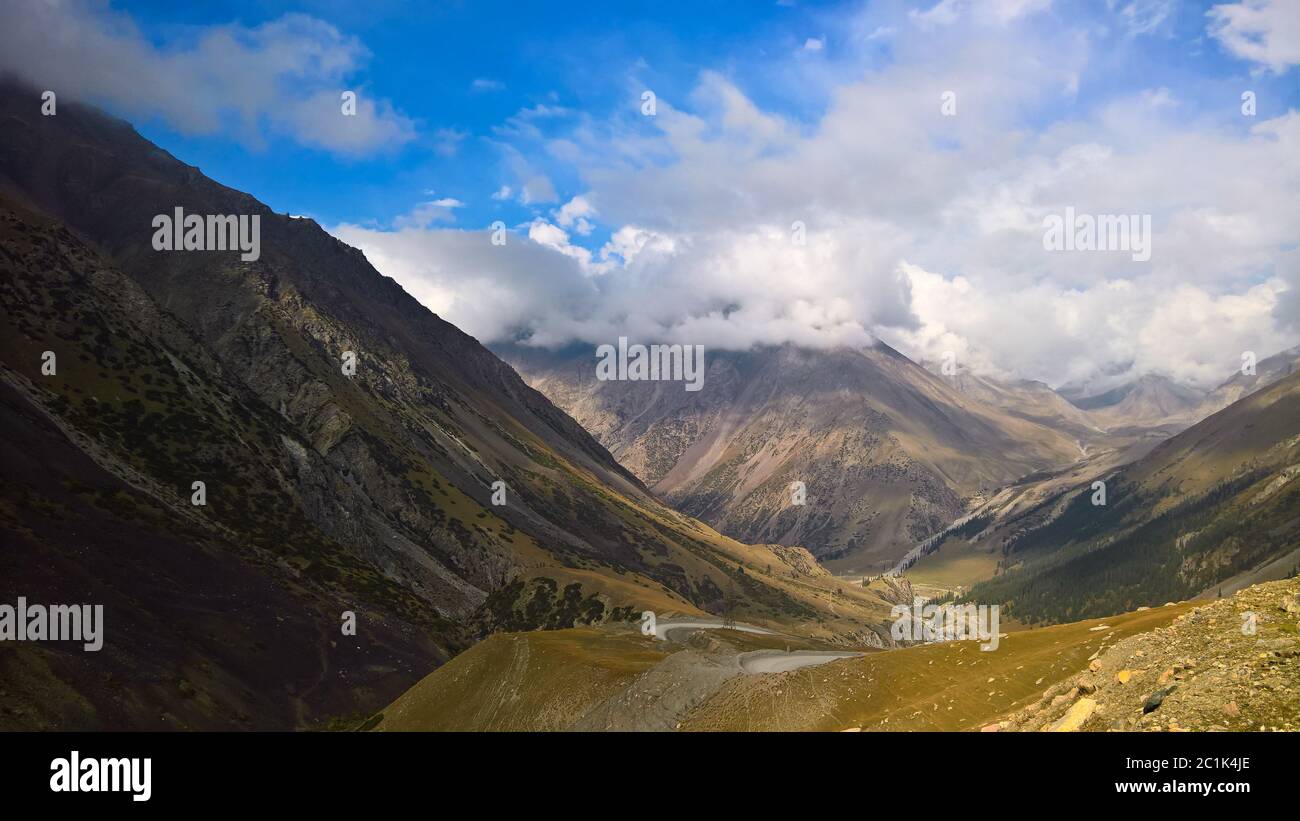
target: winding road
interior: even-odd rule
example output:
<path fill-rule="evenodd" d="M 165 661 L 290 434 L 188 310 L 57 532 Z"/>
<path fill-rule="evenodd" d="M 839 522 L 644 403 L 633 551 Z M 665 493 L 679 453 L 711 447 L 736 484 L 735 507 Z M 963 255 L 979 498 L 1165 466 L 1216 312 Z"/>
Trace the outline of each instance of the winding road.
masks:
<path fill-rule="evenodd" d="M 798 650 L 788 651 L 765 649 L 740 654 L 738 661 L 742 671 L 749 674 L 779 673 L 819 665 L 840 659 L 861 656 L 860 652 Z M 718 629 L 729 629 L 747 633 L 766 635 L 782 635 L 774 631 L 739 623 L 726 625 L 720 620 L 674 620 L 656 622 L 655 638 L 666 641 L 681 641 L 688 634 L 697 630 Z"/>
<path fill-rule="evenodd" d="M 857 652 L 815 651 L 796 651 L 786 652 L 771 650 L 761 650 L 742 654 L 739 659 L 742 670 L 750 674 L 779 673 L 819 665 L 840 659 L 857 657 L 865 654 Z"/>
<path fill-rule="evenodd" d="M 736 631 L 756 634 L 779 635 L 773 631 L 739 623 L 727 625 L 721 620 L 678 620 L 668 621 L 656 622 L 655 635 L 658 640 L 675 641 L 679 639 L 670 638 L 670 634 L 681 630 L 690 631 L 705 629 L 731 629 Z"/>

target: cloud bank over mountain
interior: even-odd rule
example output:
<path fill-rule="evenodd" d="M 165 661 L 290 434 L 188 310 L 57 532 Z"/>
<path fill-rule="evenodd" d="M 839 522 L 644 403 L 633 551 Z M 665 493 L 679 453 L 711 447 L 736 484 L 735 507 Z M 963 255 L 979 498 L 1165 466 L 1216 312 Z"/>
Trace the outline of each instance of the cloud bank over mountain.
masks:
<path fill-rule="evenodd" d="M 1262 52 L 1245 47 L 1237 36 L 1253 7 L 1215 9 L 1199 27 L 1247 62 L 1234 78 L 1189 72 L 1175 88 L 1114 82 L 1162 30 L 1154 13 L 1065 26 L 1045 4 L 1008 4 L 996 15 L 977 5 L 942 3 L 927 12 L 879 19 L 861 12 L 842 28 L 871 34 L 838 44 L 840 57 L 803 76 L 826 106 L 806 122 L 764 107 L 743 89 L 744 80 L 706 69 L 683 101 L 659 98 L 653 118 L 632 105 L 606 116 L 572 116 L 563 129 L 529 134 L 512 145 L 538 169 L 548 162 L 570 165 L 585 185 L 579 198 L 514 227 L 506 247 L 491 246 L 485 233 L 443 226 L 426 229 L 338 226 L 333 229 L 438 311 L 487 341 L 522 337 L 537 345 L 606 341 L 618 334 L 735 349 L 786 341 L 812 345 L 860 344 L 878 335 L 916 357 L 937 359 L 948 350 L 977 370 L 1062 382 L 1083 379 L 1118 362 L 1205 385 L 1222 379 L 1249 349 L 1264 356 L 1298 339 L 1296 242 L 1300 234 L 1300 114 L 1292 108 L 1268 117 L 1243 115 L 1241 94 L 1251 70 L 1294 71 L 1285 45 L 1294 34 L 1279 23 Z M 1124 252 L 1051 252 L 1043 248 L 1043 220 L 1070 207 L 1083 214 L 1152 214 L 1152 259 L 1140 263 Z M 588 244 L 572 227 L 574 204 L 611 233 L 601 245 Z M 889 41 L 887 58 L 872 52 L 871 36 Z M 953 91 L 956 116 L 943 116 L 944 92 Z"/>
<path fill-rule="evenodd" d="M 254 27 L 236 23 L 195 28 L 163 47 L 148 39 L 128 14 L 110 9 L 106 4 L 73 0 L 13 0 L 0 13 L 0 68 L 57 94 L 105 103 L 128 115 L 163 118 L 187 134 L 229 133 L 256 146 L 273 136 L 286 137 L 303 145 L 345 155 L 363 154 L 403 144 L 416 138 L 415 124 L 386 100 L 373 98 L 354 82 L 370 53 L 362 43 L 325 21 L 303 14 L 289 14 Z M 343 91 L 356 93 L 356 114 L 341 117 Z"/>

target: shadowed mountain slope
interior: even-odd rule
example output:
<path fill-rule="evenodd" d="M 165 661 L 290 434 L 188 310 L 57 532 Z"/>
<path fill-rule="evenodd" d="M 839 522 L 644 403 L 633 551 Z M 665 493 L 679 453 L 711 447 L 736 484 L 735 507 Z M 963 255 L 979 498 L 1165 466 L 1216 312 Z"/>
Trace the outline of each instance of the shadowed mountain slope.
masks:
<path fill-rule="evenodd" d="M 6 662 L 31 693 L 57 679 L 69 681 L 66 712 L 26 716 L 24 726 L 153 726 L 141 716 L 182 715 L 161 705 L 187 703 L 181 726 L 303 726 L 375 706 L 453 652 L 492 630 L 560 627 L 634 617 L 643 608 L 682 613 L 727 612 L 816 632 L 870 633 L 883 616 L 877 597 L 836 582 L 796 549 L 741 545 L 661 505 L 584 430 L 476 341 L 433 314 L 314 222 L 276 214 L 249 196 L 217 184 L 140 137 L 129 125 L 85 106 L 61 102 L 58 117 L 41 117 L 37 92 L 0 82 L 0 191 L 5 194 L 4 411 L 13 422 L 5 465 L 5 543 L 21 546 L 0 578 L 3 597 L 101 596 L 111 587 L 130 604 L 109 620 L 106 650 L 122 676 L 95 684 L 98 666 L 63 648 L 28 647 Z M 302 628 L 301 671 L 253 661 L 273 641 L 255 636 L 202 658 L 185 657 L 193 637 L 162 641 L 163 624 L 181 630 L 176 601 L 193 601 L 214 635 L 225 636 L 252 607 Z M 231 251 L 164 252 L 152 249 L 153 218 L 179 208 L 192 215 L 257 214 L 261 220 L 261 258 L 247 262 Z M 125 544 L 147 565 L 158 551 L 188 569 L 146 596 L 115 551 Z M 75 567 L 82 583 L 72 589 L 55 586 L 46 567 Z M 267 688 L 292 694 L 252 708 L 229 693 L 260 693 Z M 346 640 L 338 630 L 344 609 L 360 614 L 357 636 Z M 189 504 L 193 481 L 205 482 L 207 505 Z M 38 481 L 23 478 L 48 455 L 52 469 Z M 56 375 L 40 372 L 46 349 L 59 357 Z M 132 641 L 114 630 L 130 619 L 141 625 Z M 503 481 L 506 504 L 492 504 L 493 483 Z M 342 369 L 348 352 L 356 353 L 355 375 Z"/>
<path fill-rule="evenodd" d="M 1149 454 L 1106 477 L 1106 504 L 1094 505 L 1090 486 L 1050 502 L 1054 515 L 1019 532 L 1002 546 L 1004 573 L 975 587 L 968 596 L 973 600 L 1004 603 L 1012 615 L 1024 621 L 1061 621 L 1097 616 L 1207 593 L 1227 592 L 1253 582 L 1280 578 L 1300 566 L 1300 379 L 1300 373 L 1294 373 L 1242 399 L 1156 446 Z"/>

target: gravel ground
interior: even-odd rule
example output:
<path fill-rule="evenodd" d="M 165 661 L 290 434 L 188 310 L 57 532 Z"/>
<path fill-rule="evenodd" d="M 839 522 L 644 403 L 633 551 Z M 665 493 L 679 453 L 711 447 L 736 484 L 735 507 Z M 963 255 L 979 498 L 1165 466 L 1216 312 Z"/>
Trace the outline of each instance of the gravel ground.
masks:
<path fill-rule="evenodd" d="M 983 729 L 987 731 L 1300 731 L 1300 579 L 1294 578 L 1250 587 L 1230 597 L 1209 602 L 1179 617 L 1171 625 L 1103 647 L 1089 662 L 1089 669 L 1046 690 L 1037 703 Z"/>

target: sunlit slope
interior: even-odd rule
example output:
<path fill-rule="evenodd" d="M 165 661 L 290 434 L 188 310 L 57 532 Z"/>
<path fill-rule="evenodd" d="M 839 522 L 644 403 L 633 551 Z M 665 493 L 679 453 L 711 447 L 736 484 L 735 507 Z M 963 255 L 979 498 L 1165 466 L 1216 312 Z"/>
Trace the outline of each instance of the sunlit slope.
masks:
<path fill-rule="evenodd" d="M 1089 656 L 1123 638 L 1167 624 L 1190 605 L 1174 605 L 1115 617 L 1008 634 L 995 651 L 981 652 L 978 642 L 954 642 L 899 649 L 778 675 L 730 679 L 715 695 L 685 717 L 682 730 L 839 730 L 855 728 L 871 731 L 978 729 L 1005 713 L 1037 700 L 1050 685 L 1087 668 Z M 1104 623 L 1108 629 L 1093 630 Z"/>
<path fill-rule="evenodd" d="M 593 628 L 575 629 L 492 636 L 419 682 L 383 711 L 377 730 L 517 731 L 565 730 L 596 704 L 614 695 L 664 658 L 663 644 L 630 632 L 615 633 Z"/>
<path fill-rule="evenodd" d="M 614 728 L 704 730 L 838 730 L 854 727 L 876 730 L 972 730 L 1039 698 L 1047 688 L 1084 670 L 1095 653 L 1124 638 L 1165 625 L 1190 606 L 1178 604 L 1110 619 L 1015 633 L 1002 638 L 998 650 L 983 653 L 973 641 L 883 651 L 785 673 L 751 675 L 740 672 L 734 654 L 754 649 L 823 649 L 823 645 L 773 636 L 748 636 L 730 631 L 699 632 L 685 645 L 653 641 L 629 629 L 595 628 L 496 636 L 470 649 L 422 680 L 369 723 L 380 730 L 517 730 Z M 637 725 L 635 713 L 662 717 L 667 710 L 669 719 Z M 675 716 L 665 703 L 681 709 Z"/>

